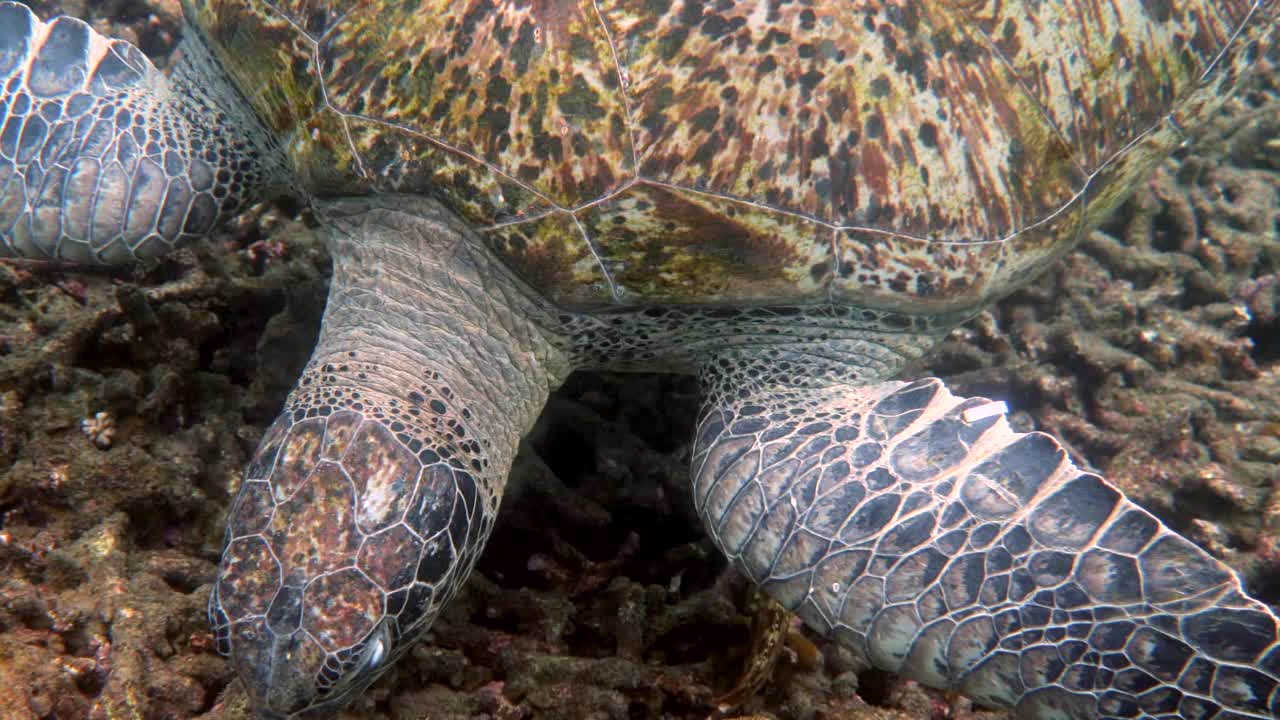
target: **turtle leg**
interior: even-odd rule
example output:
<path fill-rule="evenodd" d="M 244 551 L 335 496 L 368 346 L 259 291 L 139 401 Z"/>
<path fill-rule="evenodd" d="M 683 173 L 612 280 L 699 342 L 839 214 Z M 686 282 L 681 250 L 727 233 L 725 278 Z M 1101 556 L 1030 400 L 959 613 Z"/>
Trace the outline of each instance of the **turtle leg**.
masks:
<path fill-rule="evenodd" d="M 550 391 L 568 372 L 568 357 L 551 346 L 537 323 L 545 319 L 510 274 L 481 251 L 482 242 L 454 216 L 427 199 L 384 195 L 319 207 L 335 264 L 330 293 L 316 349 L 284 409 L 260 443 L 229 514 L 225 546 L 208 609 L 220 652 L 229 655 L 259 713 L 272 717 L 338 706 L 367 685 L 413 644 L 468 575 L 490 531 L 520 438 L 530 430 Z"/>
<path fill-rule="evenodd" d="M 43 23 L 25 5 L 0 1 L 0 255 L 76 262 L 116 264 L 156 257 L 180 243 L 207 235 L 216 224 L 283 182 L 284 160 L 270 135 L 199 38 L 191 33 L 180 46 L 181 58 L 171 78 L 163 75 L 137 48 L 124 41 L 105 38 L 79 20 L 65 16 Z"/>
<path fill-rule="evenodd" d="M 957 398 L 937 379 L 856 387 L 802 371 L 793 363 L 726 356 L 710 363 L 703 374 L 705 398 L 694 443 L 692 473 L 696 505 L 712 537 L 734 563 L 783 605 L 882 668 L 940 688 L 959 690 L 986 704 L 1009 707 L 1025 718 L 1280 718 L 1280 621 L 1270 608 L 1245 594 L 1236 573 L 1132 503 L 1102 478 L 1076 468 L 1056 439 L 1041 433 L 1015 433 L 985 398 Z"/>

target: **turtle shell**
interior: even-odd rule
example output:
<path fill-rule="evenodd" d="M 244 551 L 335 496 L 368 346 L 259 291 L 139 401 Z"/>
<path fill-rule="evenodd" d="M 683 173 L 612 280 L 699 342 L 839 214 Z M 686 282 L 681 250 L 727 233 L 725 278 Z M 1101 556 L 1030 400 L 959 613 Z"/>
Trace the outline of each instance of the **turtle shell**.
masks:
<path fill-rule="evenodd" d="M 321 197 L 382 191 L 436 194 L 472 223 L 496 253 L 538 290 L 564 307 L 580 309 L 612 304 L 851 303 L 915 313 L 976 307 L 1028 279 L 1119 203 L 1147 171 L 1209 117 L 1253 56 L 1275 42 L 1279 0 L 1026 1 L 528 0 L 185 0 L 188 17 L 207 38 L 260 114 L 279 134 L 307 190 Z"/>

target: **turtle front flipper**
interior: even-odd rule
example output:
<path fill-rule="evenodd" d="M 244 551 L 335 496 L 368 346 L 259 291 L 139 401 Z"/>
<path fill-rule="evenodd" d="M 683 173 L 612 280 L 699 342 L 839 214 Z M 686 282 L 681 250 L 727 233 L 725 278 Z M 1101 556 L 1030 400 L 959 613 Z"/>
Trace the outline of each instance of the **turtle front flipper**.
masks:
<path fill-rule="evenodd" d="M 180 243 L 207 235 L 216 224 L 282 181 L 284 161 L 268 133 L 199 39 L 190 35 L 181 46 L 182 57 L 172 77 L 165 77 L 137 48 L 124 41 L 105 38 L 77 19 L 62 17 L 43 23 L 25 5 L 0 1 L 0 255 L 109 265 L 156 257 Z"/>
<path fill-rule="evenodd" d="M 787 385 L 801 375 L 775 364 L 729 358 L 710 365 L 704 379 L 707 396 L 695 439 L 692 474 L 697 507 L 715 541 L 742 570 L 810 625 L 863 654 L 876 665 L 939 688 L 957 689 L 986 704 L 1013 708 L 1023 718 L 1271 718 L 1280 716 L 1280 622 L 1270 608 L 1245 594 L 1236 573 L 1129 501 L 1103 478 L 1076 468 L 1056 439 L 1041 433 L 1015 433 L 987 399 L 955 397 L 936 379 L 858 387 L 837 384 Z"/>

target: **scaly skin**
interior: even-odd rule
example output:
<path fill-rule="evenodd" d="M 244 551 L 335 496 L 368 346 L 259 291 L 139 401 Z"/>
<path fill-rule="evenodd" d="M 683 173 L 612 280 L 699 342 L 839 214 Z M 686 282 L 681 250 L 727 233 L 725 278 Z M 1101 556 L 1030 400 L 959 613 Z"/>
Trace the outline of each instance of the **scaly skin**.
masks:
<path fill-rule="evenodd" d="M 1023 718 L 1271 718 L 1280 715 L 1280 621 L 1268 607 L 1246 595 L 1234 571 L 1160 523 L 1099 476 L 1079 470 L 1052 436 L 1012 432 L 1002 415 L 966 421 L 964 411 L 987 404 L 983 398 L 956 398 L 936 379 L 858 387 L 838 382 L 839 368 L 795 376 L 782 369 L 790 358 L 731 351 L 709 364 L 702 378 L 707 397 L 693 445 L 694 500 L 715 543 L 760 587 L 818 631 L 836 638 L 877 665 L 932 686 L 961 691 L 985 704 L 1012 708 Z"/>
<path fill-rule="evenodd" d="M 522 305 L 517 282 L 480 249 L 474 234 L 439 204 L 413 197 L 356 198 L 322 206 L 335 268 L 319 343 L 283 412 L 262 441 L 229 515 L 227 541 L 209 611 L 221 652 L 230 656 L 256 707 L 266 716 L 322 713 L 346 702 L 410 647 L 467 577 L 491 530 L 518 442 L 533 424 L 549 393 L 569 372 L 569 357 L 550 343 L 537 323 L 552 318 L 536 311 L 513 313 Z"/>
<path fill-rule="evenodd" d="M 248 108 L 201 42 L 188 40 L 180 47 L 181 59 L 171 78 L 162 75 L 139 50 L 126 42 L 103 38 L 78 19 L 62 17 L 43 24 L 23 5 L 0 1 L 0 165 L 0 255 L 79 262 L 118 264 L 158 257 L 180 244 L 204 237 L 221 221 L 241 210 L 246 203 L 280 187 L 285 176 L 282 157 L 271 136 Z"/>

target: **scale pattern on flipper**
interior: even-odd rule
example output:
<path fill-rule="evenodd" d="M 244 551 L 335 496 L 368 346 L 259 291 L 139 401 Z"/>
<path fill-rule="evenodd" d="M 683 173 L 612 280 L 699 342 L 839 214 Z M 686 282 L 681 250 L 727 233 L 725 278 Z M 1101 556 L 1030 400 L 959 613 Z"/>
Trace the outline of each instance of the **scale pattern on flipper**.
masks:
<path fill-rule="evenodd" d="M 1271 718 L 1280 716 L 1280 641 L 1277 618 L 1266 606 L 1247 596 L 1233 571 L 1132 503 L 1101 477 L 1076 468 L 1058 442 L 1044 433 L 1015 434 L 1001 415 L 966 421 L 965 412 L 990 401 L 955 397 L 936 379 L 862 387 L 760 391 L 749 397 L 723 392 L 747 375 L 728 363 L 708 372 L 709 396 L 694 446 L 695 501 L 713 537 L 737 565 L 806 622 L 865 654 L 877 666 L 1035 718 Z M 756 369 L 756 387 L 769 387 L 768 370 Z"/>
<path fill-rule="evenodd" d="M 24 5 L 0 1 L 0 256 L 58 259 L 81 263 L 122 263 L 158 256 L 178 244 L 203 237 L 221 220 L 231 216 L 286 174 L 272 138 L 251 114 L 201 43 L 183 41 L 183 59 L 171 78 L 164 77 L 140 50 L 124 41 L 104 38 L 80 20 L 63 16 L 44 24 Z"/>

